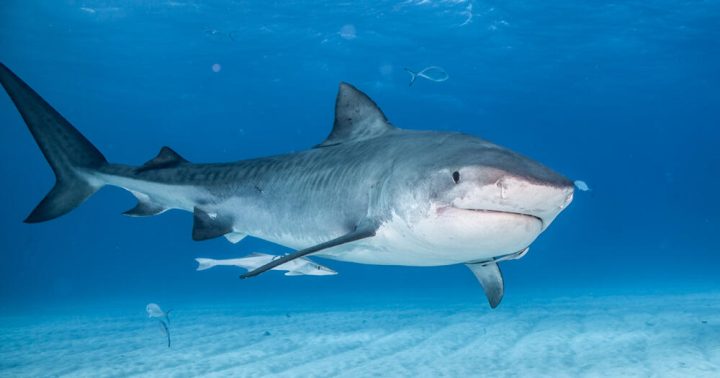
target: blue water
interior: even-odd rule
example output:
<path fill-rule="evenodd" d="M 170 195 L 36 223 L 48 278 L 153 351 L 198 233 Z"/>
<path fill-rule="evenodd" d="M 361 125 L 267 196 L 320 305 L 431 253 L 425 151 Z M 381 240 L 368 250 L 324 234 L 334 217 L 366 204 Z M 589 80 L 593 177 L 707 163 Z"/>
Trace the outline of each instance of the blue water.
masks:
<path fill-rule="evenodd" d="M 233 1 L 5 1 L 0 7 L 0 60 L 22 77 L 91 140 L 111 162 L 142 164 L 166 144 L 194 163 L 228 161 L 303 150 L 321 142 L 330 131 L 338 82 L 347 81 L 369 94 L 396 126 L 412 129 L 461 131 L 493 141 L 533 158 L 571 178 L 586 180 L 592 191 L 576 193 L 574 202 L 536 242 L 524 259 L 503 263 L 507 300 L 580 295 L 688 294 L 720 291 L 720 256 L 716 242 L 720 224 L 720 130 L 720 3 L 668 1 L 643 2 L 514 1 L 508 2 L 449 1 L 287 2 Z M 9 98 L 0 93 L 0 167 L 2 206 L 0 219 L 0 311 L 7 314 L 59 306 L 139 302 L 140 318 L 145 302 L 173 303 L 199 301 L 234 304 L 272 299 L 295 307 L 303 297 L 336 309 L 344 301 L 372 302 L 375 296 L 395 294 L 402 309 L 402 298 L 457 298 L 456 303 L 486 304 L 478 283 L 464 266 L 421 268 L 358 265 L 327 260 L 320 261 L 341 274 L 329 277 L 286 277 L 273 271 L 253 280 L 237 280 L 238 270 L 227 268 L 196 273 L 194 257 L 235 258 L 255 251 L 280 254 L 290 250 L 251 237 L 234 246 L 222 238 L 200 243 L 191 241 L 191 215 L 175 211 L 143 220 L 119 215 L 134 205 L 134 197 L 119 189 L 107 187 L 69 215 L 47 223 L 27 225 L 22 221 L 54 183 L 54 177 Z M 420 79 L 410 88 L 404 66 L 417 70 L 432 65 L 444 68 L 450 78 L 442 84 Z"/>

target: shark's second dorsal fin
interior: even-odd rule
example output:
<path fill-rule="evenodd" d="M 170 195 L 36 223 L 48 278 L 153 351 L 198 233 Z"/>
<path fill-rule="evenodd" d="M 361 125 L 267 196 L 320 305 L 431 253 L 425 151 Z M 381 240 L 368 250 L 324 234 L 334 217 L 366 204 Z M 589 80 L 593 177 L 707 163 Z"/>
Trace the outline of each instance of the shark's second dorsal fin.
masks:
<path fill-rule="evenodd" d="M 369 139 L 377 137 L 395 129 L 388 121 L 383 113 L 371 98 L 351 85 L 343 82 L 340 85 L 338 94 L 336 99 L 334 124 L 333 129 L 327 139 L 316 147 L 326 147 L 352 141 L 357 141 Z"/>
<path fill-rule="evenodd" d="M 156 157 L 148 161 L 141 166 L 136 169 L 136 172 L 141 172 L 154 169 L 173 167 L 185 163 L 189 162 L 181 156 L 176 152 L 167 146 L 163 146 L 160 151 Z"/>

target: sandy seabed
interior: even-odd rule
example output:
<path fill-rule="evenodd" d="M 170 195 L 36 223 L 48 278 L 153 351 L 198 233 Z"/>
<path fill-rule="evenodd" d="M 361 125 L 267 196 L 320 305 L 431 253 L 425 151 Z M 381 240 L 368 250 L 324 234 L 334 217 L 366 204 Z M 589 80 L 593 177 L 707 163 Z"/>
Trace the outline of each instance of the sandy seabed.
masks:
<path fill-rule="evenodd" d="M 92 310 L 80 307 L 33 315 L 0 315 L 0 377 L 123 377 L 127 376 L 208 377 L 373 377 L 467 377 L 471 376 L 572 377 L 582 376 L 623 377 L 720 377 L 720 294 L 574 297 L 506 301 L 495 311 L 477 303 L 414 301 L 410 306 L 400 298 L 373 304 L 338 306 L 334 309 L 291 306 L 270 302 L 246 303 L 232 307 L 207 304 L 185 304 L 175 308 L 171 318 L 172 347 L 168 348 L 158 323 L 144 316 L 144 303 L 137 308 L 95 306 Z"/>

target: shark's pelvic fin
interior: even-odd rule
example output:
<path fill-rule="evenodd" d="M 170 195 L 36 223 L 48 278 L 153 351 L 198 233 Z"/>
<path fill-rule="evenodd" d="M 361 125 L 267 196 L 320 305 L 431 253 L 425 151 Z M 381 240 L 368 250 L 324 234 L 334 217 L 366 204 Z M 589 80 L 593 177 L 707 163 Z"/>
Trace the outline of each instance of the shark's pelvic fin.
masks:
<path fill-rule="evenodd" d="M 83 202 L 99 189 L 102 184 L 90 182 L 86 174 L 106 165 L 107 161 L 100 151 L 93 145 L 59 113 L 24 82 L 4 65 L 0 62 L 0 82 L 10 96 L 56 176 L 56 184 L 49 193 L 25 220 L 26 224 L 47 221 L 68 213 Z"/>
<path fill-rule="evenodd" d="M 377 229 L 377 225 L 373 222 L 368 222 L 359 226 L 353 231 L 349 233 L 332 240 L 289 254 L 274 260 L 256 269 L 241 275 L 240 278 L 243 279 L 253 277 L 280 265 L 318 251 L 355 241 L 375 236 Z"/>
<path fill-rule="evenodd" d="M 369 139 L 382 135 L 397 128 L 390 124 L 385 116 L 378 106 L 368 96 L 351 85 L 343 82 L 340 86 L 336 100 L 335 111 L 335 118 L 333 128 L 327 139 L 316 147 L 325 147 L 353 141 L 357 141 Z"/>
<path fill-rule="evenodd" d="M 192 236 L 193 240 L 199 241 L 206 240 L 222 236 L 231 232 L 233 232 L 233 222 L 229 217 L 223 216 L 216 213 L 208 213 L 196 207 L 195 206 L 193 213 L 193 225 Z"/>
<path fill-rule="evenodd" d="M 188 161 L 181 156 L 176 152 L 167 146 L 163 146 L 160 151 L 156 157 L 148 161 L 141 166 L 134 170 L 138 173 L 143 172 L 149 170 L 173 167 L 177 166 L 181 164 L 188 163 Z"/>
<path fill-rule="evenodd" d="M 504 293 L 504 286 L 502 274 L 497 263 L 490 261 L 491 262 L 465 264 L 474 274 L 479 281 L 485 293 L 491 308 L 496 308 L 502 300 Z"/>

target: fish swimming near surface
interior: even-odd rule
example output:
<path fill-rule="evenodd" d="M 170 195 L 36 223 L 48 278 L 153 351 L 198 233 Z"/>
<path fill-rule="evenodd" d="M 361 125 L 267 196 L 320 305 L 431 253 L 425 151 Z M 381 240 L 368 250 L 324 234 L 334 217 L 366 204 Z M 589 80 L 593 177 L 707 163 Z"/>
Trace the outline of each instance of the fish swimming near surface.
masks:
<path fill-rule="evenodd" d="M 205 258 L 195 258 L 198 263 L 197 271 L 206 270 L 216 266 L 235 266 L 244 268 L 250 271 L 261 267 L 282 256 L 259 253 L 256 252 L 242 258 L 226 259 L 220 260 Z M 337 275 L 336 271 L 316 263 L 305 257 L 301 257 L 272 268 L 273 270 L 287 271 L 286 276 L 310 275 Z"/>
<path fill-rule="evenodd" d="M 112 163 L 55 109 L 5 66 L 0 63 L 0 81 L 18 109 L 55 174 L 57 183 L 24 221 L 31 223 L 48 221 L 71 211 L 106 184 L 127 189 L 137 198 L 137 205 L 123 214 L 130 216 L 153 216 L 175 208 L 193 213 L 192 239 L 205 240 L 223 236 L 234 243 L 249 235 L 297 250 L 243 274 L 242 278 L 252 277 L 309 254 L 354 263 L 413 266 L 434 266 L 465 264 L 479 280 L 493 309 L 503 297 L 504 285 L 498 262 L 523 256 L 529 246 L 573 199 L 573 182 L 537 162 L 498 145 L 463 133 L 407 130 L 394 126 L 368 96 L 348 83 L 341 83 L 336 99 L 334 125 L 327 139 L 312 148 L 296 153 L 215 164 L 191 164 L 172 149 L 164 146 L 156 157 L 139 166 Z"/>
<path fill-rule="evenodd" d="M 430 81 L 437 82 L 443 82 L 449 79 L 449 75 L 445 70 L 440 67 L 434 66 L 429 66 L 417 72 L 413 71 L 408 68 L 403 68 L 411 75 L 409 86 L 413 85 L 418 77 L 423 78 Z"/>

